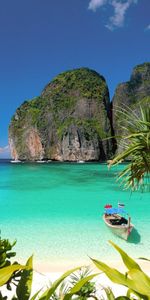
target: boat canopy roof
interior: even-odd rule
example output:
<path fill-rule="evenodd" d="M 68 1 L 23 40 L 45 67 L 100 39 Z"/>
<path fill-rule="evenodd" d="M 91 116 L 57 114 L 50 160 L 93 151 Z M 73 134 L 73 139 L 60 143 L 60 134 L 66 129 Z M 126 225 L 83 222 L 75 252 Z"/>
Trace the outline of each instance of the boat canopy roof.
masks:
<path fill-rule="evenodd" d="M 109 208 L 105 210 L 106 214 L 111 214 L 109 215 L 114 214 L 127 214 L 127 213 L 124 209 L 120 208 Z"/>

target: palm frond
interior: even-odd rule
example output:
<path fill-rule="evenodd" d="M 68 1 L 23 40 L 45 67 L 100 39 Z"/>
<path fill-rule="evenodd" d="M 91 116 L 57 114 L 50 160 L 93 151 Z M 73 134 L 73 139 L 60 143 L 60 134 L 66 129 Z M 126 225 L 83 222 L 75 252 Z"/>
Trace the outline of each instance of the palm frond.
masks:
<path fill-rule="evenodd" d="M 140 112 L 135 112 L 130 108 L 125 106 L 120 109 L 115 109 L 116 115 L 117 113 L 118 118 L 123 119 L 122 124 L 121 122 L 120 128 L 123 134 L 122 134 L 120 139 L 119 148 L 122 151 L 116 155 L 113 159 L 109 161 L 109 167 L 116 165 L 125 160 L 129 159 L 130 161 L 128 165 L 124 170 L 120 172 L 118 176 L 118 180 L 121 181 L 125 188 L 131 187 L 134 189 L 140 186 L 145 184 L 145 180 L 146 176 L 149 180 L 150 168 L 150 107 L 140 107 Z"/>

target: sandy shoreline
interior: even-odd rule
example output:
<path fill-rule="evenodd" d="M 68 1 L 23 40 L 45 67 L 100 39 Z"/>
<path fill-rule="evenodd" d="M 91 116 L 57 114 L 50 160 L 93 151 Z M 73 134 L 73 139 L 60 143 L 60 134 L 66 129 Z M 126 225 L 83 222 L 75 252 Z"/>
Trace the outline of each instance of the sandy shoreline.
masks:
<path fill-rule="evenodd" d="M 52 283 L 62 275 L 65 271 L 81 265 L 82 264 L 75 265 L 64 262 L 64 265 L 61 265 L 61 267 L 58 271 L 58 268 L 53 269 L 53 271 L 49 271 L 49 272 L 46 271 L 48 266 L 44 265 L 34 269 L 33 277 L 32 294 L 33 296 L 40 289 L 42 289 L 41 293 L 45 291 L 48 287 L 50 287 Z M 116 297 L 119 296 L 126 295 L 127 289 L 128 288 L 113 283 L 110 281 L 104 273 L 103 273 L 93 279 L 94 280 L 98 286 L 98 290 L 100 291 L 100 295 L 104 297 L 104 299 L 106 299 L 106 295 L 104 291 L 104 287 L 110 287 Z M 150 264 L 146 261 L 141 260 L 137 260 L 137 262 L 141 267 L 143 271 L 149 275 L 150 275 Z M 122 262 L 118 261 L 116 262 L 109 262 L 110 266 L 115 268 L 124 273 L 127 269 L 125 267 Z M 8 296 L 8 300 L 11 299 L 13 294 L 14 290 L 11 292 L 7 290 L 4 287 L 0 290 L 5 293 L 3 294 Z M 94 268 L 92 264 L 91 267 L 92 272 L 101 272 L 96 268 Z"/>
<path fill-rule="evenodd" d="M 38 273 L 50 274 L 57 273 L 61 273 L 61 274 L 71 269 L 82 266 L 87 266 L 92 270 L 98 270 L 91 261 L 90 259 L 88 260 L 82 261 L 84 260 L 79 261 L 75 260 L 74 262 L 72 261 L 67 260 L 67 261 L 62 259 L 61 261 L 59 260 L 58 262 L 54 261 L 55 262 L 48 261 L 44 263 L 40 261 L 34 264 L 34 271 Z M 117 260 L 111 260 L 101 259 L 99 260 L 109 265 L 110 267 L 115 268 L 122 272 L 126 272 L 127 270 L 122 261 L 121 258 Z M 141 267 L 146 273 L 150 273 L 150 262 L 144 260 L 136 259 L 135 260 Z"/>

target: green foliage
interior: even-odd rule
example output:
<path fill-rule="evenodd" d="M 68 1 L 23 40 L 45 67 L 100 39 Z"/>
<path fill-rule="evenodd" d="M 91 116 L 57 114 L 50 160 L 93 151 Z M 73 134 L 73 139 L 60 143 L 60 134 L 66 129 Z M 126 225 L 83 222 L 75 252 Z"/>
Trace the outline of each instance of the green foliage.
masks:
<path fill-rule="evenodd" d="M 150 63 L 148 62 L 141 64 L 136 66 L 134 69 L 134 71 L 141 73 L 145 72 L 146 68 L 150 68 Z"/>
<path fill-rule="evenodd" d="M 18 283 L 18 279 L 21 276 L 22 272 L 26 267 L 17 263 L 18 262 L 11 263 L 11 258 L 15 256 L 17 254 L 11 250 L 17 242 L 15 241 L 11 244 L 8 239 L 1 239 L 0 237 L 0 286 L 2 286 L 6 285 L 7 289 L 10 290 L 11 290 L 11 285 L 13 284 L 17 285 Z M 8 298 L 4 296 L 3 296 L 1 292 L 0 293 L 0 300 L 4 300 Z"/>
<path fill-rule="evenodd" d="M 45 291 L 42 295 L 37 298 L 40 300 L 61 300 L 59 299 L 65 300 L 76 299 L 85 300 L 89 298 L 91 299 L 92 298 L 97 299 L 95 292 L 96 292 L 95 283 L 90 281 L 96 276 L 100 274 L 99 273 L 90 275 L 86 268 L 79 267 L 69 271 L 63 274 L 59 279 L 54 282 L 50 288 Z M 31 300 L 35 300 L 37 295 L 39 294 L 39 292 L 33 296 Z M 67 278 L 67 282 L 63 281 Z"/>
<path fill-rule="evenodd" d="M 69 118 L 66 118 L 68 119 L 61 124 L 60 124 L 58 128 L 57 133 L 60 139 L 61 139 L 64 134 L 68 131 L 68 127 L 72 125 L 74 125 L 82 131 L 84 132 L 84 135 L 87 141 L 89 141 L 95 137 L 96 135 L 100 138 L 106 138 L 107 134 L 104 132 L 102 127 L 98 121 L 99 120 L 92 118 L 94 119 L 75 119 L 72 117 Z"/>
<path fill-rule="evenodd" d="M 127 297 L 131 296 L 132 293 L 132 297 L 131 299 L 138 296 L 138 299 L 150 299 L 150 278 L 147 274 L 143 272 L 139 265 L 131 258 L 120 248 L 118 246 L 111 242 L 111 243 L 114 247 L 120 254 L 125 265 L 128 269 L 128 270 L 129 271 L 124 274 L 100 261 L 93 259 L 92 260 L 96 266 L 108 276 L 110 280 L 118 284 L 124 285 L 128 288 Z"/>
<path fill-rule="evenodd" d="M 61 283 L 72 273 L 81 268 L 82 267 L 78 267 L 76 268 L 75 268 L 64 273 L 60 278 L 55 281 L 49 289 L 45 292 L 44 293 L 42 296 L 40 296 L 39 300 L 49 300 L 52 295 L 55 294 L 56 290 Z"/>
<path fill-rule="evenodd" d="M 7 283 L 14 273 L 15 272 L 19 270 L 22 270 L 26 267 L 18 264 L 15 264 L 7 267 L 5 267 L 0 269 L 0 286 L 2 286 L 6 284 L 7 284 Z"/>
<path fill-rule="evenodd" d="M 54 86 L 54 91 L 53 89 L 52 94 L 59 94 L 60 92 L 64 94 L 69 92 L 70 91 L 74 90 L 75 92 L 77 91 L 81 94 L 79 95 L 88 99 L 97 99 L 98 101 L 102 99 L 102 92 L 104 89 L 106 93 L 106 84 L 104 78 L 101 76 L 96 72 L 87 68 L 82 68 L 74 70 L 65 72 L 59 75 L 52 81 L 52 85 Z"/>
<path fill-rule="evenodd" d="M 123 261 L 128 270 L 133 269 L 141 270 L 140 266 L 130 257 L 127 255 L 128 254 L 124 252 L 119 246 L 115 244 L 111 241 L 110 242 L 110 243 L 119 253 L 120 254 Z"/>
<path fill-rule="evenodd" d="M 0 239 L 0 268 L 2 268 L 10 265 L 11 264 L 10 259 L 16 255 L 16 253 L 11 251 L 14 246 L 16 243 L 16 241 L 15 241 L 11 244 L 8 239 L 1 239 L 1 236 Z"/>
<path fill-rule="evenodd" d="M 107 287 L 108 288 L 104 288 L 105 294 L 106 292 L 107 300 L 115 300 L 116 299 L 115 296 L 112 291 L 111 288 Z"/>
<path fill-rule="evenodd" d="M 20 129 L 24 130 L 23 129 L 23 127 L 27 124 L 25 123 L 29 123 L 32 125 L 36 125 L 36 123 L 40 115 L 41 110 L 42 110 L 45 105 L 45 101 L 39 97 L 37 97 L 30 101 L 26 101 L 17 109 L 15 114 L 12 118 L 11 123 L 13 127 L 15 130 Z"/>
<path fill-rule="evenodd" d="M 113 160 L 109 161 L 109 166 L 116 165 L 126 159 L 130 159 L 130 163 L 127 165 L 123 171 L 119 173 L 118 179 L 121 181 L 125 188 L 129 188 L 138 189 L 140 185 L 143 187 L 150 184 L 149 180 L 150 168 L 150 107 L 148 106 L 141 108 L 139 113 L 136 113 L 129 108 L 123 108 L 118 110 L 119 115 L 121 115 L 124 121 L 121 127 L 124 133 L 121 137 L 121 142 L 123 149 L 123 151 L 115 156 Z"/>
<path fill-rule="evenodd" d="M 90 274 L 89 268 L 83 268 L 77 273 L 75 273 L 70 276 L 70 287 L 68 293 L 65 295 L 63 300 L 68 300 L 72 299 L 73 296 L 83 300 L 90 298 L 95 295 L 96 290 L 95 283 L 90 281 L 96 276 L 100 274 Z"/>
<path fill-rule="evenodd" d="M 32 285 L 33 269 L 33 257 L 31 256 L 28 260 L 26 264 L 26 267 L 23 271 L 19 282 L 17 287 L 16 292 L 18 299 L 19 300 L 28 300 L 30 297 Z"/>
<path fill-rule="evenodd" d="M 61 139 L 64 133 L 65 133 L 69 126 L 73 124 L 74 126 L 75 124 L 75 119 L 72 117 L 68 117 L 70 118 L 66 118 L 68 119 L 66 120 L 61 124 L 58 126 L 57 133 L 59 138 Z"/>
<path fill-rule="evenodd" d="M 0 239 L 0 285 L 4 285 L 6 284 L 8 290 L 11 290 L 11 284 L 12 282 L 16 283 L 17 280 L 20 275 L 20 270 L 22 270 L 22 268 L 17 262 L 13 263 L 13 266 L 11 263 L 11 258 L 15 256 L 17 254 L 11 250 L 15 246 L 16 242 L 15 240 L 12 244 L 11 244 L 8 239 L 1 239 L 1 236 Z M 2 298 L 2 295 L 1 296 Z"/>
<path fill-rule="evenodd" d="M 128 300 L 130 299 L 126 296 L 120 296 L 114 299 L 118 300 Z"/>

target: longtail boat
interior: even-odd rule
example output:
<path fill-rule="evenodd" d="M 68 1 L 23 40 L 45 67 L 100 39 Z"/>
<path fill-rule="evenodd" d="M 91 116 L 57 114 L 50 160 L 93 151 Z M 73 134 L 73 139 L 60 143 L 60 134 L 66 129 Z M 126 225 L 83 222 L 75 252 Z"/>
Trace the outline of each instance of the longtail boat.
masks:
<path fill-rule="evenodd" d="M 119 206 L 119 204 L 118 204 L 118 208 L 112 208 L 112 206 L 108 204 L 106 205 L 105 206 L 105 211 L 103 215 L 103 219 L 108 228 L 116 235 L 125 240 L 127 240 L 134 226 L 131 222 L 131 219 L 128 215 L 128 218 L 124 217 L 125 214 L 127 214 L 122 207 Z"/>

